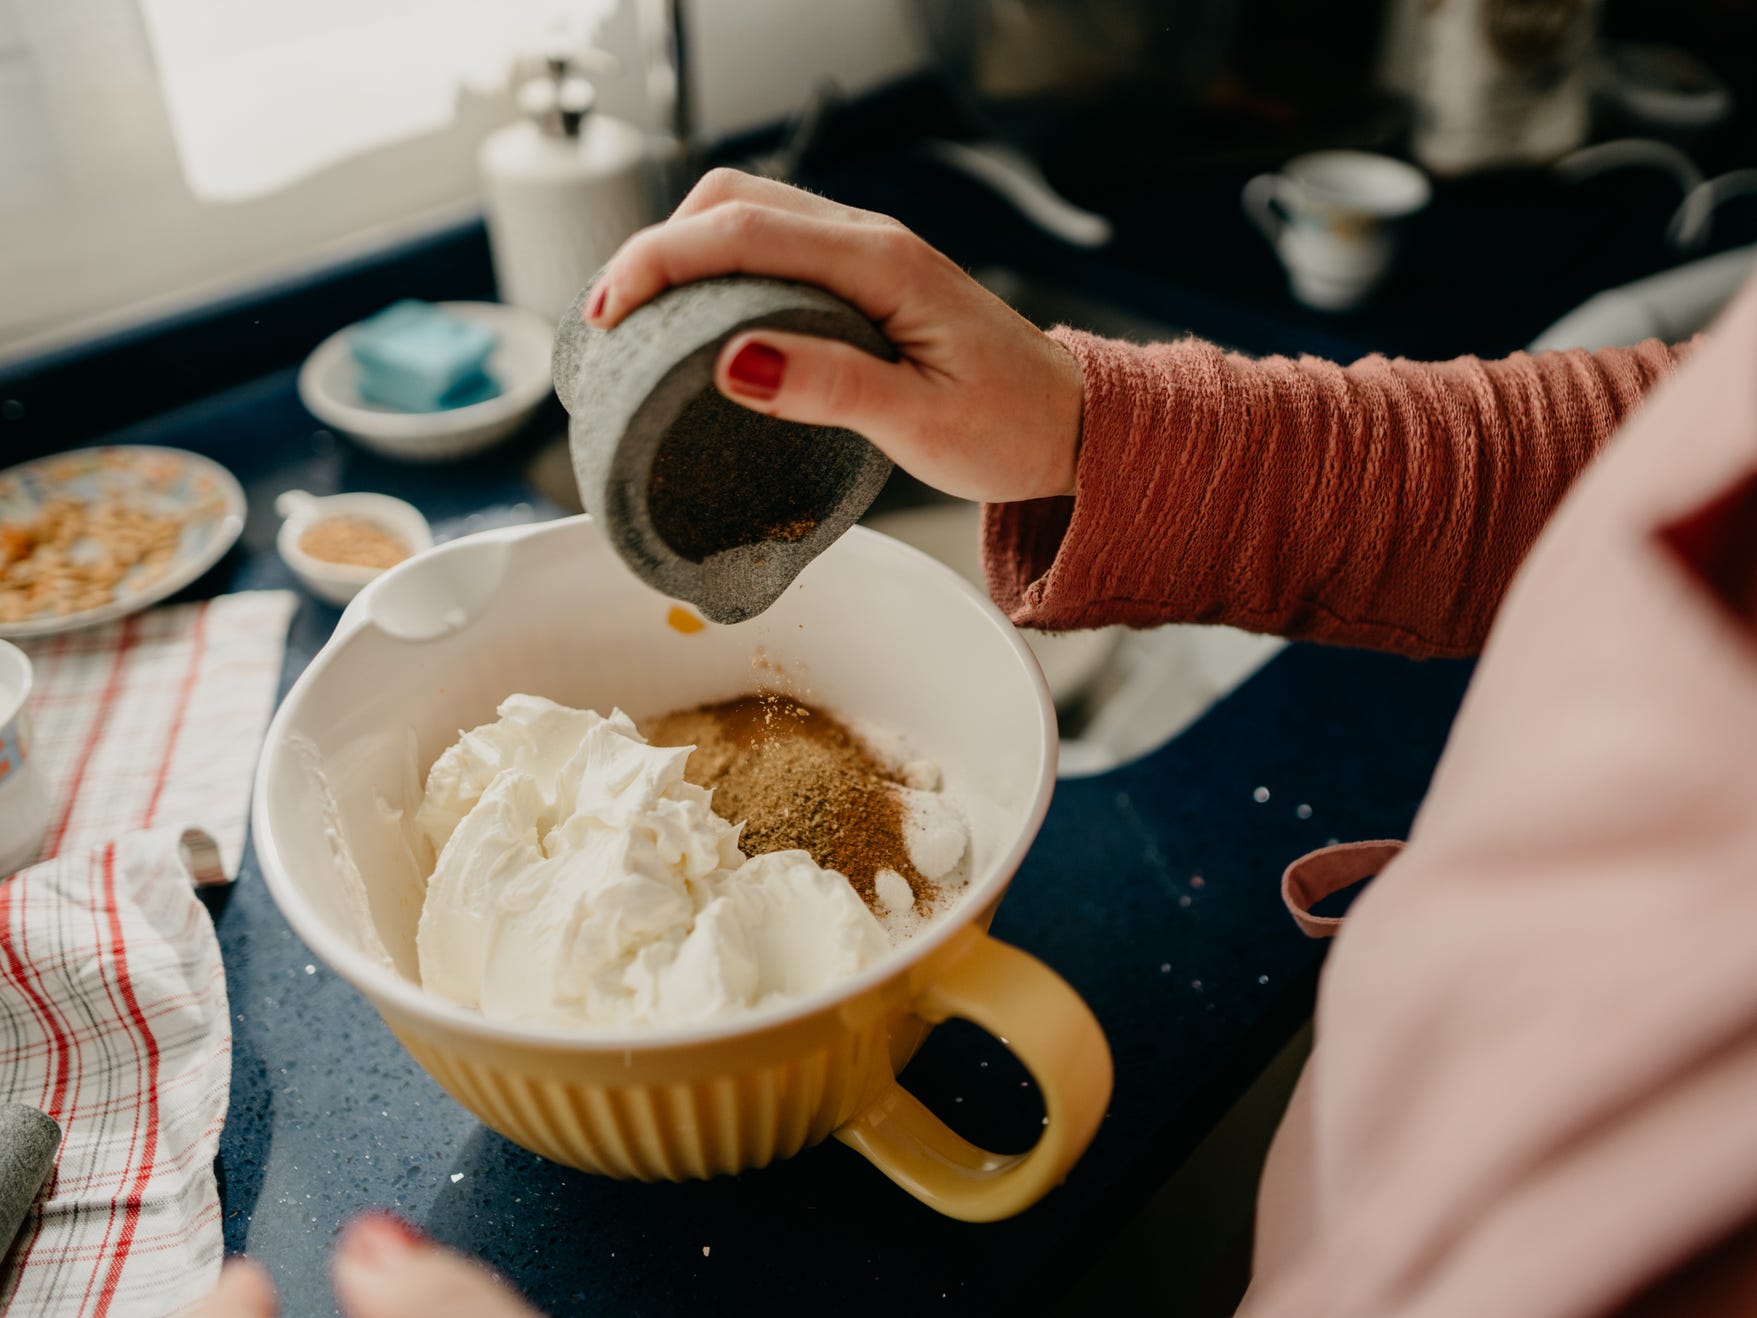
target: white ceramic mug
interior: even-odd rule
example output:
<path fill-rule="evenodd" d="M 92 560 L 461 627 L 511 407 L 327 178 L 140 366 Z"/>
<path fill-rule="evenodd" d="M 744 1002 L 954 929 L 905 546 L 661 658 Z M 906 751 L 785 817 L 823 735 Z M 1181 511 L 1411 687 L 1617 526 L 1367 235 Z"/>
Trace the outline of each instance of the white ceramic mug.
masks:
<path fill-rule="evenodd" d="M 32 668 L 28 657 L 17 647 L 0 639 L 0 880 L 34 861 L 48 823 L 49 805 L 46 782 L 40 766 L 32 754 L 32 735 L 28 703 L 32 687 Z"/>
<path fill-rule="evenodd" d="M 1366 152 L 1337 150 L 1306 154 L 1289 161 L 1278 174 L 1257 175 L 1247 183 L 1240 197 L 1245 213 L 1270 241 L 1288 272 L 1293 295 L 1306 304 L 1324 310 L 1343 310 L 1360 304 L 1382 280 L 1393 261 L 1400 222 L 1424 208 L 1432 195 L 1428 179 L 1419 169 L 1403 161 Z"/>

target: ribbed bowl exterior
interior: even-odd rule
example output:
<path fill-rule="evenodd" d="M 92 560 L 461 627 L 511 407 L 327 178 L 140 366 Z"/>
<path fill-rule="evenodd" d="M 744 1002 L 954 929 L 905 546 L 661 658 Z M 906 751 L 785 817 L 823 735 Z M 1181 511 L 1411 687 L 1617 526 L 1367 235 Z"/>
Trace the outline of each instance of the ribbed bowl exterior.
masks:
<path fill-rule="evenodd" d="M 525 1148 L 557 1163 L 619 1178 L 679 1181 L 755 1169 L 819 1142 L 874 1101 L 925 1036 L 926 1026 L 912 1017 L 892 1015 L 759 1065 L 734 1070 L 739 1049 L 725 1045 L 697 1050 L 700 1074 L 648 1079 L 641 1073 L 652 1070 L 634 1053 L 559 1054 L 509 1050 L 483 1054 L 480 1043 L 467 1046 L 389 1022 L 424 1070 L 487 1126 Z"/>

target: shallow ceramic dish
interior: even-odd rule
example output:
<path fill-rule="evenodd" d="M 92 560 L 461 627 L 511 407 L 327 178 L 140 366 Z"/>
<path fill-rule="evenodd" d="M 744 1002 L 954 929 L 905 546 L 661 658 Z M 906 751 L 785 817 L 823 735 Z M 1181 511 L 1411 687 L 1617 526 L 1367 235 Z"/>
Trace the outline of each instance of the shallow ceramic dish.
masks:
<path fill-rule="evenodd" d="M 485 369 L 500 385 L 501 393 L 476 404 L 434 412 L 403 412 L 363 402 L 356 388 L 356 370 L 347 341 L 352 325 L 330 336 L 307 358 L 298 375 L 299 400 L 320 422 L 378 453 L 404 461 L 433 462 L 463 457 L 489 448 L 518 428 L 551 393 L 550 358 L 554 326 L 534 313 L 504 304 L 481 302 L 438 302 L 445 311 L 493 330 L 499 339 Z"/>
<path fill-rule="evenodd" d="M 277 552 L 308 591 L 334 605 L 346 605 L 365 585 L 389 569 L 319 559 L 304 551 L 299 542 L 308 529 L 329 517 L 349 517 L 371 522 L 403 543 L 412 557 L 432 547 L 432 531 L 425 517 L 406 501 L 378 493 L 349 493 L 319 497 L 298 489 L 281 494 L 276 501 L 276 512 L 284 519 L 277 537 Z"/>
<path fill-rule="evenodd" d="M 156 569 L 139 567 L 121 581 L 110 603 L 77 612 L 41 614 L 18 622 L 0 622 L 0 637 L 17 638 L 54 634 L 117 619 L 150 606 L 187 586 L 218 562 L 242 532 L 246 508 L 244 492 L 228 470 L 203 456 L 177 449 L 134 445 L 89 448 L 56 455 L 0 471 L 0 526 L 25 524 L 36 518 L 50 501 L 65 499 L 87 504 L 114 501 L 183 522 L 173 557 Z"/>
<path fill-rule="evenodd" d="M 1031 651 L 983 594 L 924 553 L 857 527 L 818 557 L 757 622 L 679 630 L 671 602 L 628 574 L 591 518 L 581 518 L 479 533 L 435 548 L 367 585 L 282 705 L 267 735 L 255 787 L 252 834 L 272 896 L 305 943 L 367 997 L 422 1066 L 462 1104 L 507 1138 L 558 1162 L 611 1175 L 657 1180 L 702 1177 L 762 1166 L 834 1134 L 935 1210 L 976 1221 L 1018 1213 L 1058 1184 L 1095 1135 L 1111 1091 L 1111 1060 L 1098 1023 L 1073 989 L 1043 963 L 986 935 L 994 911 L 1043 819 L 1054 782 L 1056 731 L 1049 695 Z M 752 690 L 755 658 L 832 710 L 901 735 L 914 753 L 933 758 L 972 828 L 969 884 L 919 933 L 873 966 L 816 994 L 697 1024 L 636 1032 L 504 1024 L 422 990 L 416 979 L 415 935 L 425 884 L 402 821 L 412 818 L 428 766 L 465 729 L 489 720 L 506 695 L 524 691 L 604 712 L 619 705 L 637 718 Z M 957 1015 L 1004 1039 L 1038 1082 L 1048 1116 L 1037 1145 L 1021 1154 L 992 1154 L 959 1138 L 895 1079 L 931 1025 Z"/>

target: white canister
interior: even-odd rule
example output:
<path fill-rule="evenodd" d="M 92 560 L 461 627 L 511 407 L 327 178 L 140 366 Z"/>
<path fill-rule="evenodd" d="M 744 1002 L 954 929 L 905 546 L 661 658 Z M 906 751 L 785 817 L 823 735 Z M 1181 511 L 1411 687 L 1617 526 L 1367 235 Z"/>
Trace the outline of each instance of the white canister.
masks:
<path fill-rule="evenodd" d="M 0 640 L 0 880 L 35 861 L 48 823 L 49 805 L 45 776 L 33 753 L 29 702 L 32 686 L 32 668 L 28 657 L 16 646 Z"/>
<path fill-rule="evenodd" d="M 631 124 L 592 110 L 595 94 L 589 82 L 576 76 L 529 82 L 519 96 L 528 118 L 495 132 L 482 144 L 479 159 L 491 253 L 500 299 L 558 322 L 576 294 L 629 235 L 660 218 L 657 169 L 642 132 Z"/>
<path fill-rule="evenodd" d="M 1426 169 L 1444 177 L 1489 169 L 1547 164 L 1586 143 L 1590 128 L 1591 72 L 1603 0 L 1421 0 L 1410 89 L 1414 102 L 1413 155 Z"/>

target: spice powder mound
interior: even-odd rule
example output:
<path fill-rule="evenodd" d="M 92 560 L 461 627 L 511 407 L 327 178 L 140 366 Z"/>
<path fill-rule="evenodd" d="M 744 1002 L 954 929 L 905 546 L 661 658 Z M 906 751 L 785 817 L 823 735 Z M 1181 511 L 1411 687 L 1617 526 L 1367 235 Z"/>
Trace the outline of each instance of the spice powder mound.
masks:
<path fill-rule="evenodd" d="M 398 538 L 369 520 L 344 515 L 323 518 L 304 531 L 298 542 L 299 548 L 312 557 L 323 561 L 382 569 L 396 565 L 411 556 L 408 546 Z"/>
<path fill-rule="evenodd" d="M 917 913 L 927 914 L 938 894 L 936 886 L 919 873 L 911 860 L 905 838 L 906 806 L 897 774 L 836 717 L 784 694 L 766 692 L 665 715 L 653 723 L 649 739 L 655 746 L 696 746 L 685 767 L 686 780 L 714 792 L 713 810 L 725 820 L 745 823 L 740 846 L 749 855 L 794 849 L 805 849 L 821 867 L 841 872 L 876 915 L 886 911 L 876 892 L 876 874 L 888 868 L 903 877 L 911 887 Z"/>

